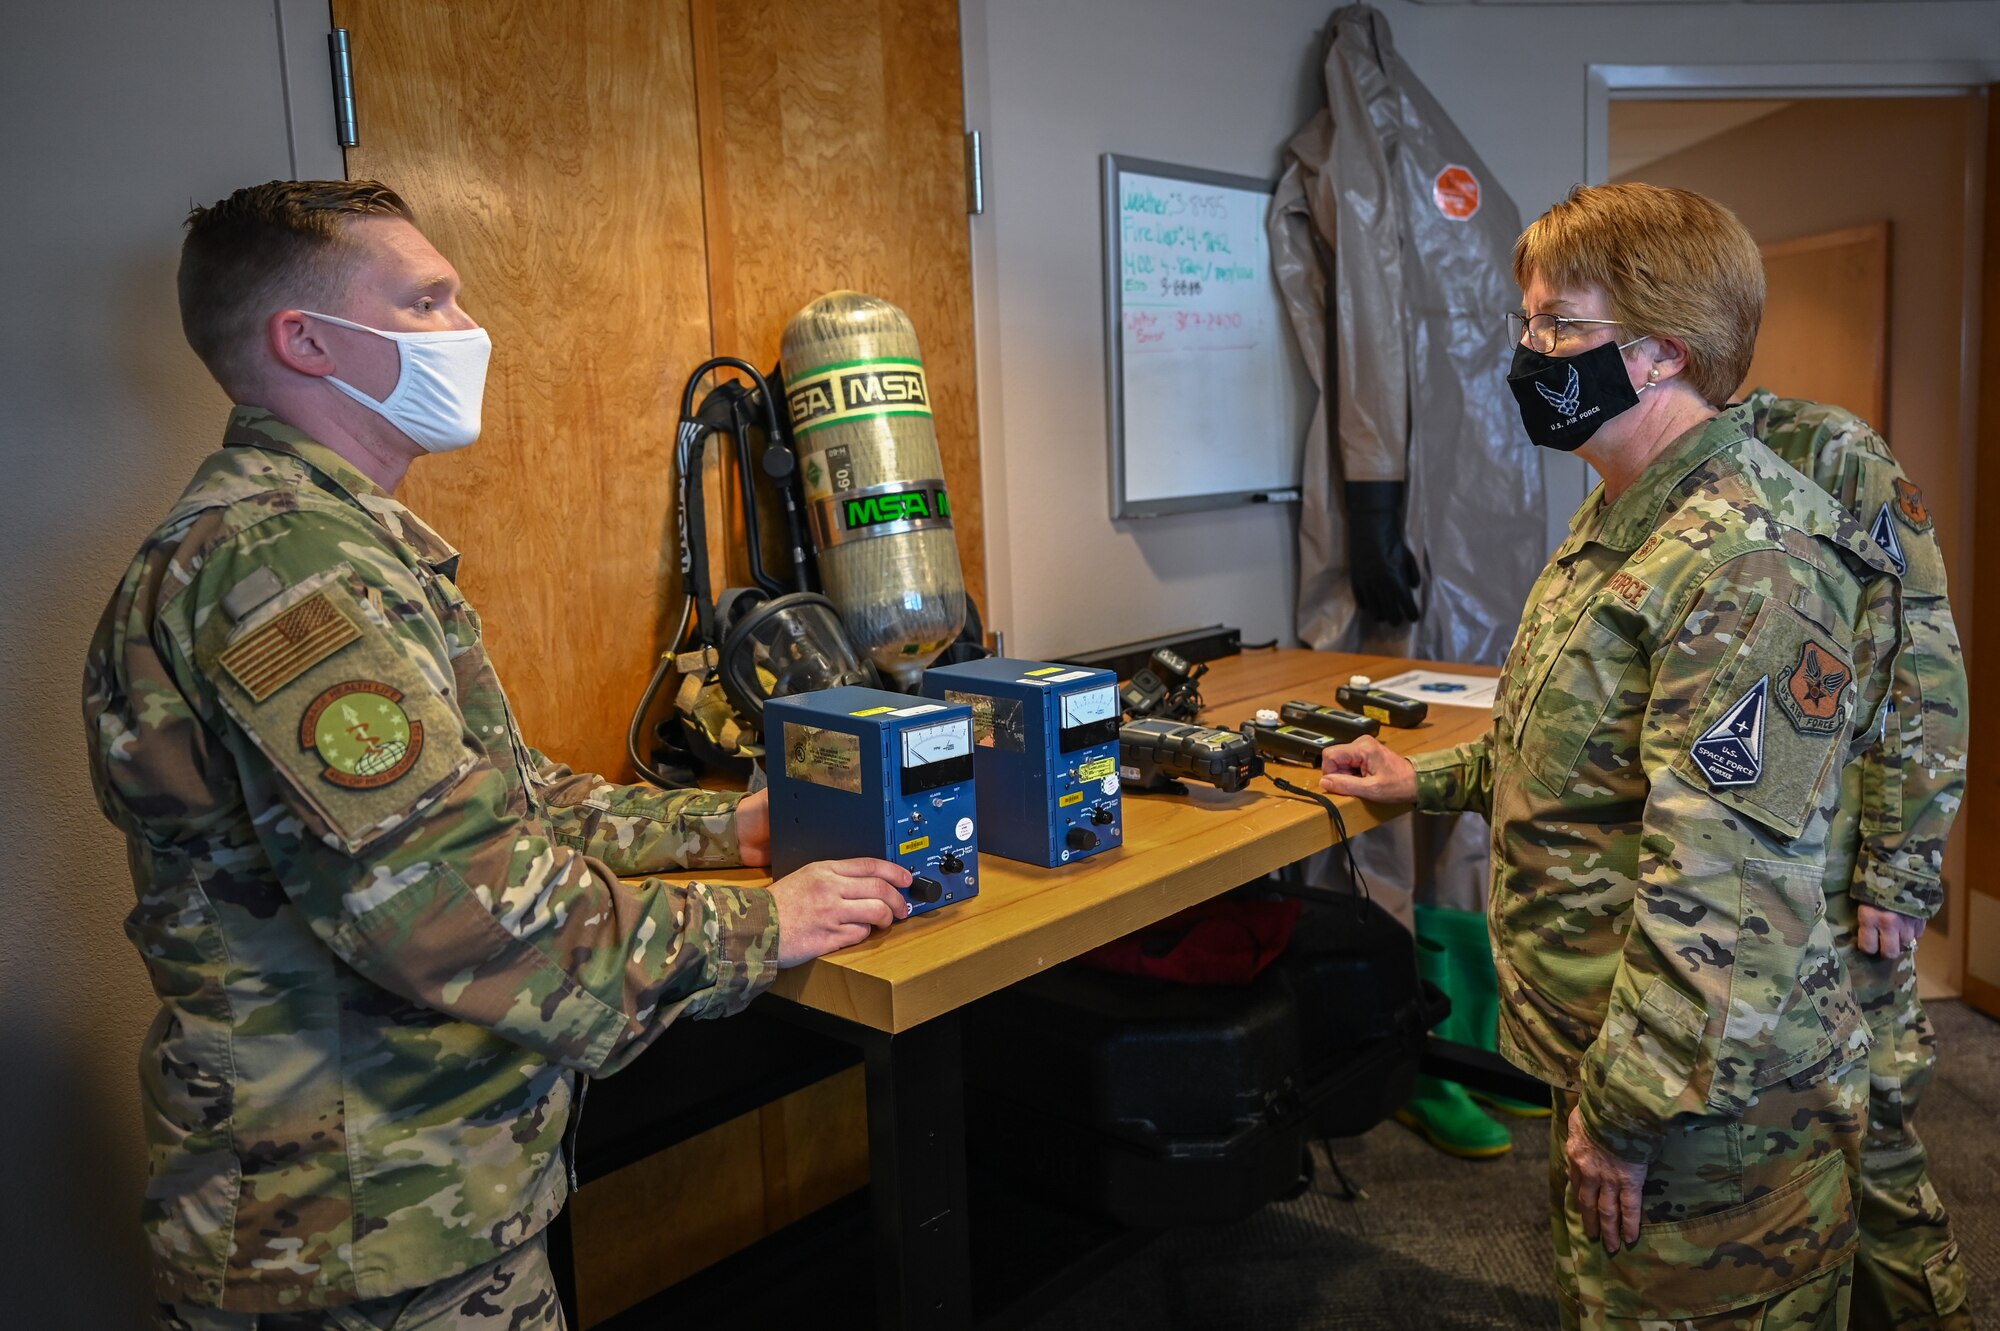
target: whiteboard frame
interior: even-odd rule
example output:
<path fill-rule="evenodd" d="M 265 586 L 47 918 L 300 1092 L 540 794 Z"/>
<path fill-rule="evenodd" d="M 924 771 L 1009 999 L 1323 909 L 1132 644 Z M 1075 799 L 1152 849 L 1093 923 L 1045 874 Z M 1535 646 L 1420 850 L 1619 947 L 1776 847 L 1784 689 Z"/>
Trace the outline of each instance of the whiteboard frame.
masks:
<path fill-rule="evenodd" d="M 1111 505 L 1113 519 L 1148 517 L 1257 504 L 1298 502 L 1302 494 L 1296 477 L 1292 485 L 1222 493 L 1137 500 L 1128 499 L 1125 484 L 1125 422 L 1122 341 L 1123 319 L 1122 240 L 1117 179 L 1123 171 L 1270 195 L 1275 195 L 1276 181 L 1172 164 L 1106 152 L 1101 158 L 1104 249 L 1105 330 Z"/>

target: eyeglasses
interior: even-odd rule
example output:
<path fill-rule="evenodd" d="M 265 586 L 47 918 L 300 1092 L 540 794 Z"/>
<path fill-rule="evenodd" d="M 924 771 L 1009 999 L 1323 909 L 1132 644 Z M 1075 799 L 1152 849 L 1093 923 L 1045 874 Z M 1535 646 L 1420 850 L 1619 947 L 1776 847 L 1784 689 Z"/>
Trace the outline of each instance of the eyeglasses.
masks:
<path fill-rule="evenodd" d="M 1506 315 L 1513 340 L 1540 354 L 1550 354 L 1565 334 L 1565 330 L 1574 325 L 1618 326 L 1618 321 L 1599 319 L 1571 318 L 1543 312 L 1532 316 L 1510 311 Z"/>

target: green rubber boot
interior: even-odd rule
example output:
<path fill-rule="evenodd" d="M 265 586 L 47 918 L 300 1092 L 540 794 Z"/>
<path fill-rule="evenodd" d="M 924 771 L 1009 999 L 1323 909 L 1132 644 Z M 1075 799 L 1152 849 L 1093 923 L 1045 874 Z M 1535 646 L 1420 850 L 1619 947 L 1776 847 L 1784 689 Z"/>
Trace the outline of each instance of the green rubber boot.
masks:
<path fill-rule="evenodd" d="M 1484 1113 L 1461 1085 L 1428 1076 L 1419 1076 L 1409 1102 L 1395 1114 L 1396 1120 L 1420 1134 L 1437 1149 L 1461 1158 L 1483 1159 L 1501 1156 L 1513 1148 L 1509 1131 Z M 1452 1001 L 1453 1012 L 1436 1030 L 1441 1037 L 1464 1043 L 1473 1043 L 1466 1035 L 1477 1028 L 1462 1017 L 1453 955 L 1446 941 L 1427 927 L 1425 906 L 1418 909 L 1417 956 L 1420 975 L 1443 990 Z"/>
<path fill-rule="evenodd" d="M 1443 990 L 1452 1001 L 1452 1015 L 1437 1030 L 1442 1037 L 1490 1052 L 1497 1052 L 1499 1000 L 1497 974 L 1493 965 L 1487 922 L 1483 913 L 1419 905 L 1415 907 L 1417 937 L 1434 941 L 1442 947 L 1443 974 L 1423 973 Z M 1468 1091 L 1469 1098 L 1497 1112 L 1521 1118 L 1548 1118 L 1552 1111 L 1548 1102 L 1538 1104 L 1478 1091 Z"/>

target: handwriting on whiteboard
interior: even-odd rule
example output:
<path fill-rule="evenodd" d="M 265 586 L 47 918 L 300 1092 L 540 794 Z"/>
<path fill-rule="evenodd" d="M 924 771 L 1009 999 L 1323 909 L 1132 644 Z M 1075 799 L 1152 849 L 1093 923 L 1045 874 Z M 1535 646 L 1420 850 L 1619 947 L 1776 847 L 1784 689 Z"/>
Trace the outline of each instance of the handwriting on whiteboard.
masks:
<path fill-rule="evenodd" d="M 1166 188 L 1126 181 L 1120 192 L 1120 253 L 1125 349 L 1133 353 L 1255 351 L 1261 329 L 1246 322 L 1240 307 L 1246 287 L 1259 279 L 1252 252 L 1260 248 L 1262 215 L 1237 216 L 1228 196 L 1218 191 Z"/>

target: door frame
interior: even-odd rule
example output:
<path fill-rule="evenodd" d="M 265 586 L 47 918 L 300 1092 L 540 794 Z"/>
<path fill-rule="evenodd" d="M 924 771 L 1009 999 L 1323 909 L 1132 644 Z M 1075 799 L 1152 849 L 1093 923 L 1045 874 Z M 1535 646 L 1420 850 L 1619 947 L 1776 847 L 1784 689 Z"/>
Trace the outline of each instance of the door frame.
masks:
<path fill-rule="evenodd" d="M 1988 86 L 2000 82 L 2000 61 L 1860 61 L 1842 62 L 1641 65 L 1598 63 L 1587 65 L 1584 180 L 1595 185 L 1609 180 L 1610 102 L 1616 100 L 1718 100 L 1894 97 L 1901 98 L 1986 95 Z M 1961 484 L 1973 494 L 1978 433 L 1981 314 L 1978 301 L 1968 301 L 1962 313 L 1959 416 L 1961 451 Z M 1981 290 L 1985 201 L 1986 117 L 1979 117 L 1968 150 L 1962 264 L 1969 291 Z"/>
<path fill-rule="evenodd" d="M 1988 87 L 2000 83 L 2000 61 L 1858 61 L 1838 62 L 1643 65 L 1598 63 L 1587 65 L 1583 179 L 1595 185 L 1609 180 L 1610 103 L 1614 100 L 1701 100 L 1993 96 Z M 1983 321 L 1981 303 L 1986 215 L 1989 114 L 1977 116 L 1968 146 L 1961 262 L 1968 291 L 1976 294 L 1963 305 L 1960 334 L 1959 478 L 1961 493 L 1977 497 Z M 1956 992 L 1962 989 L 1966 973 L 1968 888 L 1962 883 L 1953 885 L 1943 973 L 1926 977 Z M 1967 522 L 1955 599 L 1965 613 L 1975 605 L 1976 534 Z M 1969 612 L 1960 631 L 1970 640 Z M 2000 614 L 1998 598 L 1988 614 Z"/>

